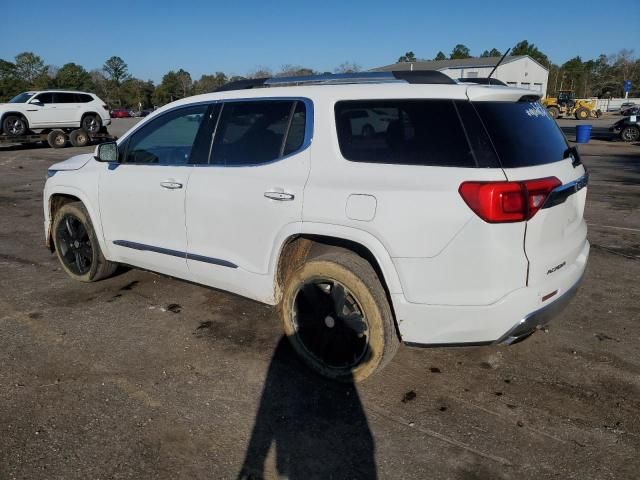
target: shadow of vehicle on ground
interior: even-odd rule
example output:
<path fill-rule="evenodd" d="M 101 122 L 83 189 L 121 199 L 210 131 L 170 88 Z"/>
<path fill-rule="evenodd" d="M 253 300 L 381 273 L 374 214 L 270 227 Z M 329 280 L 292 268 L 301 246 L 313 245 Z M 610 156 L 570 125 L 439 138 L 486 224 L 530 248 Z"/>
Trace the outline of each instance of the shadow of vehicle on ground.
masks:
<path fill-rule="evenodd" d="M 292 480 L 318 478 L 375 479 L 374 441 L 354 383 L 337 383 L 326 380 L 307 369 L 292 350 L 287 339 L 283 337 L 277 345 L 268 370 L 255 422 L 239 479 L 261 479 L 274 473 L 265 471 L 269 450 L 275 451 L 275 467 L 279 477 Z"/>

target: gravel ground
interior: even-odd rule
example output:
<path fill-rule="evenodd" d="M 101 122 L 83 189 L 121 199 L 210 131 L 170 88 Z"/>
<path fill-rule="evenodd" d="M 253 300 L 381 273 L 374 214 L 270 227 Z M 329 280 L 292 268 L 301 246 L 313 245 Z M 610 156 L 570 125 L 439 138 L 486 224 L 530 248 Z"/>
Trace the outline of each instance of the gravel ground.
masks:
<path fill-rule="evenodd" d="M 47 167 L 85 149 L 0 148 L 0 479 L 112 479 L 237 478 L 243 466 L 248 478 L 310 478 L 487 479 L 637 479 L 640 466 L 640 287 L 640 146 L 599 140 L 579 147 L 591 175 L 586 214 L 592 250 L 585 280 L 572 304 L 548 330 L 512 347 L 428 349 L 403 348 L 384 372 L 355 387 L 329 383 L 306 371 L 284 342 L 274 309 L 230 294 L 143 271 L 125 269 L 113 278 L 92 285 L 70 281 L 43 244 L 41 195 Z M 136 120 L 115 120 L 111 131 L 118 136 Z M 558 121 L 569 130 L 572 120 Z"/>

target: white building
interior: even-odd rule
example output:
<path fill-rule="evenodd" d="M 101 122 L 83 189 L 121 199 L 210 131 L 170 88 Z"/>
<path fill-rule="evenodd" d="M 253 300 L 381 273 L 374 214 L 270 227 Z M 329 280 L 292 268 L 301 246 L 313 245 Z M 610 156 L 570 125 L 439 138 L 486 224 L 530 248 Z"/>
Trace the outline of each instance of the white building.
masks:
<path fill-rule="evenodd" d="M 374 69 L 374 71 L 423 70 L 435 70 L 440 71 L 454 79 L 471 79 L 481 77 L 487 77 L 501 57 L 482 57 L 480 58 L 473 58 L 449 60 L 402 62 Z M 549 70 L 527 55 L 521 56 L 507 56 L 494 73 L 492 77 L 502 81 L 510 86 L 534 90 L 546 95 Z"/>

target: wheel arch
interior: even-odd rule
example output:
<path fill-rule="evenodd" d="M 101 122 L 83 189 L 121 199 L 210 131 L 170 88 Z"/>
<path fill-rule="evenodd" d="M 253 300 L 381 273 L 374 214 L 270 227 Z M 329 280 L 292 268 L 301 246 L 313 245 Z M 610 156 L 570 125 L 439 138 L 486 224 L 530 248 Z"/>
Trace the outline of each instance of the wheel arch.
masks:
<path fill-rule="evenodd" d="M 391 305 L 391 294 L 403 293 L 399 277 L 388 251 L 380 241 L 372 235 L 361 230 L 343 226 L 322 224 L 312 225 L 305 223 L 303 228 L 299 231 L 286 236 L 279 242 L 271 260 L 274 284 L 274 295 L 276 303 L 280 301 L 282 294 L 282 285 L 288 272 L 306 259 L 309 254 L 314 254 L 324 249 L 335 247 L 350 250 L 368 261 L 376 272 L 388 296 Z"/>
<path fill-rule="evenodd" d="M 102 119 L 103 120 L 99 113 L 98 113 L 94 111 L 86 111 L 82 113 L 79 122 L 79 128 L 82 128 L 82 123 L 85 117 L 89 115 L 93 115 L 99 118 L 101 123 L 102 123 Z"/>
<path fill-rule="evenodd" d="M 18 111 L 6 111 L 8 112 L 3 112 L 0 116 L 0 130 L 2 130 L 2 125 L 6 116 L 11 115 L 17 115 L 23 118 L 27 125 L 27 131 L 30 127 L 30 124 L 28 119 L 26 115 L 22 112 Z"/>
<path fill-rule="evenodd" d="M 74 202 L 81 202 L 87 211 L 97 238 L 103 253 L 109 252 L 104 241 L 103 234 L 98 212 L 91 206 L 87 196 L 82 191 L 72 187 L 61 187 L 48 194 L 47 203 L 47 216 L 46 220 L 47 224 L 46 243 L 51 251 L 56 251 L 52 237 L 52 231 L 54 215 L 63 205 Z"/>

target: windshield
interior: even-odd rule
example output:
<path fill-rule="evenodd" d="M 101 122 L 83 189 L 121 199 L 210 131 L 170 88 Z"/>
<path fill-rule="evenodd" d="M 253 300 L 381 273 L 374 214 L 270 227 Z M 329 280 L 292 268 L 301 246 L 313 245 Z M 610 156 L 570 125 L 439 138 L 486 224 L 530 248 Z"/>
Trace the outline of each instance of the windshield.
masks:
<path fill-rule="evenodd" d="M 32 97 L 34 93 L 32 92 L 24 92 L 12 98 L 9 102 L 10 103 L 25 103 Z"/>
<path fill-rule="evenodd" d="M 566 139 L 555 121 L 547 114 L 546 109 L 536 102 L 474 102 L 473 104 L 482 120 L 500 160 L 503 168 L 512 168 L 538 165 L 556 162 L 564 159 L 568 146 Z"/>

